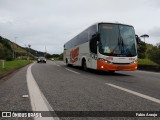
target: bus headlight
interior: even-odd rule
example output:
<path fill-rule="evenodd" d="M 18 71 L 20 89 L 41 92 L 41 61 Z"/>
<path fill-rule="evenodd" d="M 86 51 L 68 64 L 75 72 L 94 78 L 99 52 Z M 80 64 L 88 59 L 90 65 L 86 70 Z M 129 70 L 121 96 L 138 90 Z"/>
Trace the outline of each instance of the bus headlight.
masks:
<path fill-rule="evenodd" d="M 131 64 L 133 64 L 137 62 L 137 60 L 135 60 L 130 63 Z"/>
<path fill-rule="evenodd" d="M 107 63 L 111 64 L 113 63 L 105 59 L 101 58 L 98 59 Z"/>

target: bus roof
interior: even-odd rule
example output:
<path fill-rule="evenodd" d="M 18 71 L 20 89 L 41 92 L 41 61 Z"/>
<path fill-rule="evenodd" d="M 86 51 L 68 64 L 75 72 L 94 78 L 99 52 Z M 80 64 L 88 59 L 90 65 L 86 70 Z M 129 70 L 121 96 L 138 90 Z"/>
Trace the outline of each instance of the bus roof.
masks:
<path fill-rule="evenodd" d="M 130 26 L 134 27 L 131 25 L 122 23 L 116 22 L 97 22 L 93 24 L 90 26 L 94 25 L 103 24 L 107 23 L 105 24 L 117 24 Z"/>
<path fill-rule="evenodd" d="M 90 27 L 94 25 L 103 24 L 112 24 L 125 25 L 133 27 L 132 25 L 125 24 L 117 22 L 95 22 L 95 23 L 91 25 L 82 31 L 82 32 L 86 30 Z M 68 41 L 64 44 L 64 45 L 71 41 L 74 37 L 70 40 Z M 79 35 L 78 33 L 75 37 Z M 80 33 L 81 33 L 81 32 L 80 31 Z"/>

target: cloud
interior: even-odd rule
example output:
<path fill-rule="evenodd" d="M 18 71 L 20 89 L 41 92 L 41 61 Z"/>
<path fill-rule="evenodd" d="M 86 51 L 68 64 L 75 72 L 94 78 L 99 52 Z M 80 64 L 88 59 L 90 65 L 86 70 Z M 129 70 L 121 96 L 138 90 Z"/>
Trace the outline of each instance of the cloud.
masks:
<path fill-rule="evenodd" d="M 7 0 L 0 0 L 0 35 L 13 41 L 16 36 L 17 38 L 17 43 L 23 46 L 26 44 L 31 44 L 33 49 L 36 49 L 40 51 L 44 51 L 44 46 L 47 45 L 47 51 L 52 54 L 55 53 L 63 53 L 63 44 L 72 38 L 92 24 L 98 21 L 108 21 L 113 22 L 118 21 L 124 23 L 133 25 L 139 34 L 144 34 L 154 26 L 158 26 L 160 19 L 158 15 L 159 11 L 154 9 L 150 7 L 151 4 L 155 4 L 156 0 L 151 1 L 149 0 L 139 0 L 138 3 L 133 0 L 121 0 L 120 2 L 116 0 L 56 0 L 13 0 L 15 1 Z"/>
<path fill-rule="evenodd" d="M 147 0 L 148 5 L 149 5 L 154 8 L 155 8 L 155 7 L 159 9 L 160 7 L 160 1 L 158 0 Z"/>
<path fill-rule="evenodd" d="M 149 31 L 150 36 L 157 37 L 159 37 L 160 39 L 160 27 L 155 27 Z"/>

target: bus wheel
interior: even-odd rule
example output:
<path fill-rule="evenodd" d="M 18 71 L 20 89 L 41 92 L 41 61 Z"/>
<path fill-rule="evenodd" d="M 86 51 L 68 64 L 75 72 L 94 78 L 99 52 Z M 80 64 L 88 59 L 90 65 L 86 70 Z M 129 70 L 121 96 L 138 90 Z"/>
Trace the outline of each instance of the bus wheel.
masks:
<path fill-rule="evenodd" d="M 115 73 L 114 69 L 113 71 L 107 71 L 111 74 Z"/>
<path fill-rule="evenodd" d="M 82 69 L 85 71 L 87 71 L 87 67 L 86 60 L 84 58 L 82 61 Z"/>
<path fill-rule="evenodd" d="M 68 59 L 66 59 L 66 64 L 67 66 L 71 66 L 72 65 L 68 63 Z"/>

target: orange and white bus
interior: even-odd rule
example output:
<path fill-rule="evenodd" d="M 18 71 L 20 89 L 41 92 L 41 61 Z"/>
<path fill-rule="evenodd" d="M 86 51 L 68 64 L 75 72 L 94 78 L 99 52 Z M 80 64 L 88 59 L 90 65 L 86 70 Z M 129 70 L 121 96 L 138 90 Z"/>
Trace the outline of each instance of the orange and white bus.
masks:
<path fill-rule="evenodd" d="M 100 22 L 102 23 L 97 23 L 92 25 L 69 41 L 68 42 L 64 44 L 64 55 L 63 59 L 66 64 L 69 65 L 80 66 L 85 70 L 87 70 L 87 68 L 105 71 L 109 71 L 112 72 L 121 70 L 128 71 L 132 71 L 137 70 L 137 44 L 138 36 L 135 35 L 134 27 L 130 25 L 128 25 L 117 23 L 106 23 Z"/>

